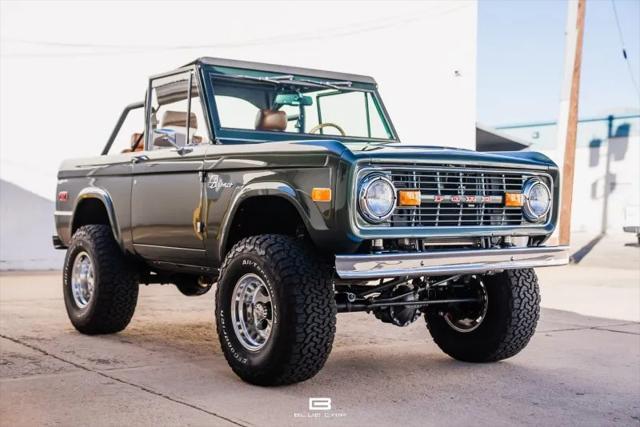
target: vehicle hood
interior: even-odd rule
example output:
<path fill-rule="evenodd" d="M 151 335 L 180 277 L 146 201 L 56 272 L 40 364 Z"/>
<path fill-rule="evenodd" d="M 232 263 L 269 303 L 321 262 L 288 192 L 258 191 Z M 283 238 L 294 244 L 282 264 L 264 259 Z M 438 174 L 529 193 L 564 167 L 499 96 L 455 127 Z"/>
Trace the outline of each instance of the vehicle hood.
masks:
<path fill-rule="evenodd" d="M 302 140 L 276 141 L 263 144 L 254 144 L 243 148 L 254 153 L 264 151 L 273 154 L 296 153 L 332 153 L 349 162 L 426 164 L 453 165 L 464 167 L 483 166 L 491 167 L 520 168 L 543 170 L 557 170 L 556 164 L 544 154 L 532 151 L 477 152 L 473 150 L 439 146 L 413 145 L 401 143 L 379 143 L 374 142 L 352 143 L 329 139 L 316 139 L 312 140 Z"/>
<path fill-rule="evenodd" d="M 398 162 L 420 164 L 449 164 L 463 166 L 485 166 L 523 168 L 532 168 L 545 170 L 557 168 L 556 164 L 546 156 L 538 152 L 528 151 L 481 152 L 465 149 L 437 146 L 425 146 L 394 143 L 395 144 L 365 144 L 357 145 L 347 144 L 343 157 L 359 162 L 366 161 L 373 163 L 394 163 Z"/>

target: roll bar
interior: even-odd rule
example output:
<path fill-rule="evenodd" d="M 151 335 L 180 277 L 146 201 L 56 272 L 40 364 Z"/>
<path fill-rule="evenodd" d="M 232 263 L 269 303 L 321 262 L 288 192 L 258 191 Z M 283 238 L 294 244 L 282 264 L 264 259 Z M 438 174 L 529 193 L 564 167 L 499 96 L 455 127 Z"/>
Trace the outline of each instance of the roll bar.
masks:
<path fill-rule="evenodd" d="M 118 120 L 106 144 L 101 153 L 101 155 L 107 155 L 117 135 L 129 112 L 132 110 L 140 108 L 144 108 L 145 102 L 136 102 L 130 104 L 125 107 Z"/>

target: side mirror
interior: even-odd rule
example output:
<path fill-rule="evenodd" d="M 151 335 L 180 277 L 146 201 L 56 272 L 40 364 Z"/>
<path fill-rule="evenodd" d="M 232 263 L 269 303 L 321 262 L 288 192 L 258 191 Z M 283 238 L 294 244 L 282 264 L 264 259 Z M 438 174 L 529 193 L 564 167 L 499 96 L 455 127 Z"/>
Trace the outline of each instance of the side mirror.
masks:
<path fill-rule="evenodd" d="M 167 128 L 159 128 L 154 130 L 153 131 L 154 135 L 160 135 L 153 138 L 153 145 L 159 147 L 173 147 L 173 151 L 174 151 L 181 155 L 192 151 L 192 149 L 188 147 L 178 145 L 177 140 L 177 134 L 175 130 Z"/>
<path fill-rule="evenodd" d="M 153 133 L 160 136 L 155 136 L 153 140 L 153 146 L 166 147 L 172 146 L 170 147 L 178 148 L 177 143 L 177 139 L 175 130 L 166 128 L 153 129 Z"/>

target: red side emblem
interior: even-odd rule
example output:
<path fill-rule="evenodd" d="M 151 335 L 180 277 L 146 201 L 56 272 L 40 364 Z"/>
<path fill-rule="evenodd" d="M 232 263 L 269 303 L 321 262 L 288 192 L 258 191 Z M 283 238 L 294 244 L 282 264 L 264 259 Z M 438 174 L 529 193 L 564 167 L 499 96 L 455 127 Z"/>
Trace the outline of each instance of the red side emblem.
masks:
<path fill-rule="evenodd" d="M 69 195 L 67 191 L 60 191 L 58 194 L 58 200 L 62 202 L 64 202 L 68 201 L 69 197 Z"/>

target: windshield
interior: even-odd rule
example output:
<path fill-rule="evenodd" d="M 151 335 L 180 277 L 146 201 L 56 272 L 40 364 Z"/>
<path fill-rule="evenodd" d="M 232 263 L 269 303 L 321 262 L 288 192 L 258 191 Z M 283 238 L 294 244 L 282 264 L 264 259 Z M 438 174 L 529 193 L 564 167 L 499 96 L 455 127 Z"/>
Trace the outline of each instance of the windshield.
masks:
<path fill-rule="evenodd" d="M 210 74 L 218 123 L 221 129 L 276 133 L 327 136 L 349 139 L 363 139 L 387 141 L 395 139 L 373 86 L 355 82 L 329 80 L 304 76 L 284 75 L 276 75 L 238 69 L 229 69 L 228 74 Z"/>

